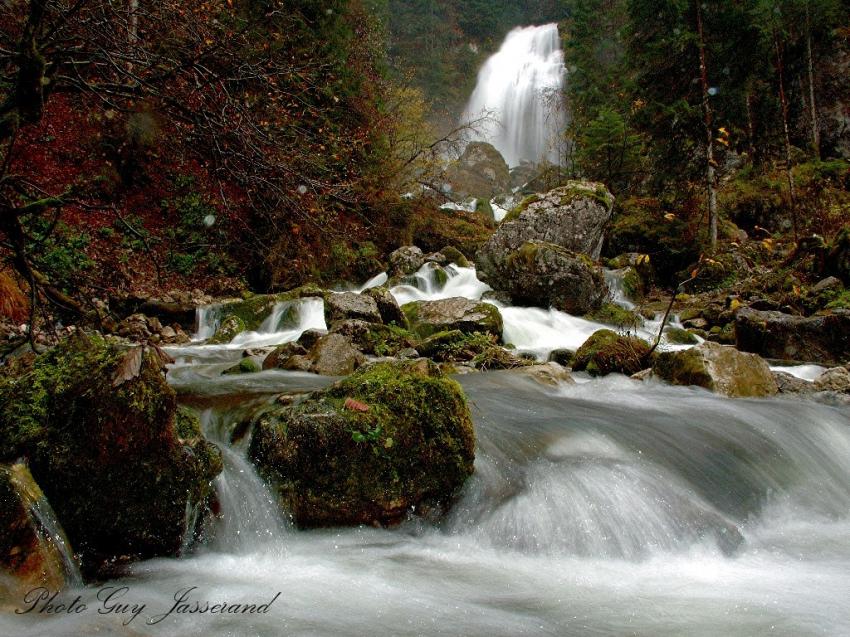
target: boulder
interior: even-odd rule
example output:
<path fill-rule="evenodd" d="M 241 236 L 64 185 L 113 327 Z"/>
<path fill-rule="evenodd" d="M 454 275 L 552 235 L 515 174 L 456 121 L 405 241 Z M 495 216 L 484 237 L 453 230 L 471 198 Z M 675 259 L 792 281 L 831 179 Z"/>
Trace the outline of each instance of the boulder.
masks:
<path fill-rule="evenodd" d="M 80 558 L 84 575 L 102 574 L 108 565 L 120 561 L 177 555 L 187 534 L 193 532 L 187 512 L 205 507 L 212 492 L 211 481 L 223 468 L 219 449 L 204 439 L 196 416 L 178 407 L 174 390 L 166 383 L 160 352 L 150 347 L 127 349 L 98 335 L 79 332 L 21 368 L 0 371 L 0 462 L 26 457 L 33 475 L 44 492 Z"/>
<path fill-rule="evenodd" d="M 620 373 L 630 376 L 639 372 L 645 368 L 650 349 L 649 344 L 639 338 L 621 335 L 611 330 L 599 330 L 589 337 L 577 351 L 572 366 L 573 371 L 586 371 L 593 376 L 603 376 L 613 373 Z"/>
<path fill-rule="evenodd" d="M 261 474 L 274 486 L 284 506 L 300 527 L 371 524 L 393 524 L 401 521 L 410 513 L 426 514 L 431 508 L 449 505 L 474 469 L 475 435 L 466 400 L 458 383 L 444 376 L 434 364 L 424 360 L 373 364 L 326 390 L 312 394 L 295 405 L 270 407 L 253 418 L 254 432 L 249 451 Z"/>
<path fill-rule="evenodd" d="M 408 325 L 406 317 L 395 298 L 386 287 L 379 286 L 366 291 L 365 294 L 373 299 L 377 306 L 381 321 L 378 321 L 389 325 L 393 324 L 406 329 Z"/>
<path fill-rule="evenodd" d="M 417 301 L 406 304 L 402 308 L 408 318 L 412 331 L 424 338 L 440 332 L 456 330 L 465 333 L 479 332 L 500 338 L 503 326 L 501 315 L 496 307 L 490 304 L 458 297 L 434 301 Z"/>
<path fill-rule="evenodd" d="M 481 198 L 488 201 L 497 195 L 511 192 L 511 175 L 507 164 L 497 149 L 489 143 L 481 142 L 473 142 L 468 144 L 464 152 L 458 160 L 450 166 L 446 173 L 446 180 L 452 187 L 452 192 L 460 199 L 471 197 Z"/>
<path fill-rule="evenodd" d="M 324 309 L 326 322 L 329 326 L 336 321 L 350 319 L 357 319 L 374 323 L 382 323 L 382 318 L 376 301 L 371 295 L 352 292 L 337 293 L 326 296 Z"/>
<path fill-rule="evenodd" d="M 482 250 L 486 254 L 515 250 L 528 241 L 546 242 L 577 252 L 586 254 L 596 259 L 600 253 L 604 232 L 612 217 L 614 198 L 604 185 L 592 182 L 570 181 L 565 185 L 543 194 L 533 195 L 527 198 L 503 220 L 496 232 Z"/>
<path fill-rule="evenodd" d="M 785 372 L 777 371 L 773 371 L 773 377 L 777 384 L 778 390 L 780 394 L 813 394 L 816 390 L 814 384 Z"/>
<path fill-rule="evenodd" d="M 514 251 L 484 256 L 479 251 L 479 273 L 493 288 L 510 296 L 514 304 L 555 308 L 576 315 L 582 315 L 600 308 L 608 297 L 608 288 L 601 270 L 586 256 L 549 243 L 527 242 Z"/>
<path fill-rule="evenodd" d="M 843 393 L 850 393 L 850 371 L 844 367 L 835 367 L 825 371 L 815 379 L 814 384 L 817 391 L 827 391 Z"/>
<path fill-rule="evenodd" d="M 390 254 L 388 276 L 391 279 L 412 275 L 420 269 L 425 262 L 424 254 L 420 248 L 413 246 L 404 246 L 399 248 Z"/>
<path fill-rule="evenodd" d="M 365 363 L 366 358 L 358 349 L 354 347 L 349 339 L 339 333 L 331 333 L 319 339 L 310 350 L 308 358 L 312 361 L 311 371 L 321 375 L 330 376 L 344 376 L 349 374 Z"/>
<path fill-rule="evenodd" d="M 543 364 L 538 364 L 516 368 L 511 372 L 530 378 L 540 384 L 551 387 L 556 387 L 562 384 L 573 385 L 575 381 L 568 370 L 556 362 L 551 361 Z"/>
<path fill-rule="evenodd" d="M 699 386 L 730 397 L 762 397 L 776 394 L 779 390 L 776 380 L 767 363 L 757 355 L 741 352 L 731 346 L 725 346 L 710 342 L 705 342 L 689 350 L 657 354 L 653 367 L 655 375 L 675 385 Z"/>
<path fill-rule="evenodd" d="M 349 320 L 336 323 L 331 333 L 343 335 L 353 345 L 363 353 L 379 356 L 396 356 L 399 351 L 413 347 L 416 343 L 416 337 L 407 330 L 393 325 L 376 324 L 358 320 Z"/>
<path fill-rule="evenodd" d="M 301 355 L 305 355 L 308 351 L 299 343 L 291 342 L 279 346 L 266 356 L 262 365 L 262 369 L 266 370 L 271 369 L 282 369 L 286 363 L 292 356 Z"/>
<path fill-rule="evenodd" d="M 210 344 L 226 344 L 231 342 L 235 336 L 247 330 L 244 321 L 237 316 L 233 315 L 224 319 L 220 324 L 214 335 L 207 342 Z"/>
<path fill-rule="evenodd" d="M 14 464 L 0 465 L 0 591 L 5 599 L 19 599 L 34 587 L 43 587 L 52 590 L 60 590 L 75 573 L 76 567 L 70 560 L 71 547 L 59 528 L 59 538 L 52 535 L 57 529 L 46 530 L 38 516 L 50 516 L 50 510 L 42 491 L 35 482 L 25 464 Z"/>
<path fill-rule="evenodd" d="M 828 314 L 821 314 L 808 317 L 795 316 L 775 311 L 761 311 L 743 307 L 737 312 L 735 326 L 736 345 L 739 350 L 756 353 L 768 358 L 820 363 L 826 365 L 839 365 L 850 358 L 850 310 L 835 310 Z"/>
<path fill-rule="evenodd" d="M 262 370 L 260 365 L 250 357 L 246 357 L 241 359 L 238 363 L 222 371 L 222 375 L 238 375 L 256 373 Z"/>

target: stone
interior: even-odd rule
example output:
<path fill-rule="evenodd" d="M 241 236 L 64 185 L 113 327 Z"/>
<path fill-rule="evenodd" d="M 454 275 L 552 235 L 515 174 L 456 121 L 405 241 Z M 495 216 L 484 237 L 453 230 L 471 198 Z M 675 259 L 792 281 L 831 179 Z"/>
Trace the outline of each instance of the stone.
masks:
<path fill-rule="evenodd" d="M 416 337 L 406 329 L 392 325 L 377 324 L 359 320 L 347 320 L 335 323 L 331 333 L 343 335 L 352 345 L 365 354 L 380 356 L 394 356 L 401 350 L 412 347 L 416 344 Z"/>
<path fill-rule="evenodd" d="M 151 347 L 126 348 L 103 337 L 79 331 L 22 369 L 0 371 L 0 461 L 6 462 L 27 456 L 32 474 L 46 496 L 81 560 L 83 575 L 96 576 L 112 565 L 137 559 L 178 555 L 185 537 L 194 533 L 186 510 L 208 508 L 213 492 L 211 482 L 222 469 L 221 451 L 203 437 L 196 415 L 177 405 L 176 394 L 164 378 L 162 357 Z"/>
<path fill-rule="evenodd" d="M 737 313 L 735 325 L 736 347 L 742 351 L 756 353 L 768 358 L 818 363 L 829 366 L 840 365 L 850 357 L 850 310 L 839 309 L 827 314 L 819 314 L 809 317 L 796 316 L 775 311 L 760 311 L 742 307 Z"/>
<path fill-rule="evenodd" d="M 843 283 L 838 278 L 831 276 L 818 281 L 810 290 L 814 293 L 820 293 L 825 291 L 838 290 L 842 290 L 844 287 Z"/>
<path fill-rule="evenodd" d="M 775 380 L 780 394 L 810 394 L 814 392 L 815 388 L 813 383 L 784 372 L 774 370 L 773 375 Z"/>
<path fill-rule="evenodd" d="M 497 149 L 489 143 L 481 142 L 473 142 L 468 145 L 459 159 L 449 167 L 446 173 L 446 180 L 452 185 L 452 192 L 456 198 L 462 199 L 470 197 L 480 198 L 488 201 L 497 195 L 511 193 L 511 178 L 509 169 L 504 159 Z"/>
<path fill-rule="evenodd" d="M 330 294 L 325 300 L 325 318 L 328 325 L 341 320 L 356 319 L 374 323 L 382 323 L 382 318 L 376 301 L 371 295 L 352 292 L 345 292 L 336 294 Z"/>
<path fill-rule="evenodd" d="M 256 373 L 263 369 L 251 358 L 242 358 L 238 363 L 222 371 L 222 375 L 236 375 Z"/>
<path fill-rule="evenodd" d="M 517 250 L 524 242 L 531 241 L 550 243 L 575 252 L 586 254 L 594 259 L 598 258 L 605 230 L 612 218 L 614 198 L 604 185 L 594 182 L 570 181 L 565 185 L 545 193 L 531 196 L 505 218 L 483 250 L 484 254 Z"/>
<path fill-rule="evenodd" d="M 586 371 L 593 376 L 603 376 L 613 373 L 620 373 L 630 376 L 645 368 L 650 349 L 649 344 L 639 338 L 621 335 L 611 330 L 603 329 L 596 332 L 587 339 L 577 351 L 572 366 L 573 371 Z"/>
<path fill-rule="evenodd" d="M 373 299 L 377 306 L 382 322 L 387 325 L 396 325 L 403 328 L 408 328 L 408 323 L 406 317 L 395 298 L 386 287 L 379 286 L 366 291 L 365 294 Z"/>
<path fill-rule="evenodd" d="M 588 257 L 548 243 L 527 242 L 513 252 L 500 255 L 493 261 L 488 257 L 479 264 L 481 277 L 495 289 L 508 295 L 514 305 L 552 307 L 571 314 L 580 316 L 599 309 L 608 298 L 608 288 L 601 270 Z"/>
<path fill-rule="evenodd" d="M 557 387 L 562 384 L 571 385 L 575 384 L 575 381 L 567 369 L 555 362 L 549 362 L 542 364 L 538 364 L 522 367 L 511 370 L 511 373 L 515 373 L 530 378 L 540 384 L 551 387 Z"/>
<path fill-rule="evenodd" d="M 76 566 L 67 564 L 60 543 L 65 538 L 55 538 L 46 534 L 35 512 L 36 507 L 49 510 L 49 504 L 24 463 L 0 465 L 0 592 L 5 600 L 20 599 L 36 586 L 58 591 L 64 587 Z M 66 553 L 71 554 L 70 544 L 66 541 Z"/>
<path fill-rule="evenodd" d="M 206 341 L 210 344 L 224 344 L 231 343 L 234 338 L 239 334 L 247 330 L 244 321 L 237 316 L 229 316 L 222 321 L 213 337 Z"/>
<path fill-rule="evenodd" d="M 575 357 L 575 351 L 567 349 L 556 349 L 551 351 L 548 357 L 548 362 L 554 362 L 565 367 L 570 367 Z"/>
<path fill-rule="evenodd" d="M 310 350 L 308 358 L 313 362 L 311 369 L 314 373 L 327 376 L 345 376 L 350 374 L 366 362 L 365 356 L 357 349 L 351 343 L 346 337 L 340 334 L 331 333 L 319 339 Z"/>
<path fill-rule="evenodd" d="M 262 476 L 272 485 L 287 512 L 300 527 L 375 524 L 388 525 L 403 521 L 410 513 L 423 514 L 448 507 L 474 469 L 475 433 L 463 391 L 456 382 L 444 376 L 432 362 L 420 361 L 373 363 L 328 389 L 313 394 L 292 406 L 272 406 L 253 418 L 253 436 L 249 451 Z"/>
<path fill-rule="evenodd" d="M 814 380 L 814 386 L 819 391 L 829 391 L 843 393 L 850 393 L 850 372 L 844 366 L 828 369 Z"/>
<path fill-rule="evenodd" d="M 699 386 L 729 397 L 761 397 L 775 395 L 780 389 L 766 361 L 754 354 L 740 352 L 732 346 L 725 346 L 707 341 L 689 350 L 673 352 L 663 352 L 656 355 L 653 367 L 655 375 L 675 385 Z"/>
<path fill-rule="evenodd" d="M 295 342 L 292 342 L 281 345 L 276 348 L 264 358 L 262 366 L 263 370 L 274 369 L 283 369 L 288 360 L 293 356 L 298 355 L 306 355 L 307 351 L 303 345 Z"/>
<path fill-rule="evenodd" d="M 467 334 L 478 332 L 492 335 L 500 339 L 503 326 L 501 315 L 496 307 L 490 304 L 457 297 L 434 301 L 417 301 L 404 305 L 403 309 L 411 326 L 411 330 L 423 338 L 442 332 L 456 330 Z"/>
<path fill-rule="evenodd" d="M 399 248 L 390 254 L 388 275 L 390 279 L 412 275 L 420 269 L 425 262 L 424 254 L 420 248 L 413 246 L 404 246 Z"/>

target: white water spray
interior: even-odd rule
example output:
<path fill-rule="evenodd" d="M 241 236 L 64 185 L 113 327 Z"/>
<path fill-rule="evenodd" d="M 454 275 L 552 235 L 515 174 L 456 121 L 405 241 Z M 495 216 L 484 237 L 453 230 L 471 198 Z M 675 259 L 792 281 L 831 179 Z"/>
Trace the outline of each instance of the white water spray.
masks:
<path fill-rule="evenodd" d="M 479 74 L 477 85 L 463 115 L 464 122 L 471 123 L 486 118 L 475 126 L 474 138 L 492 143 L 502 154 L 509 166 L 518 166 L 522 160 L 537 162 L 544 160 L 559 163 L 559 138 L 565 124 L 565 116 L 561 96 L 566 75 L 557 24 L 515 28 L 508 35 L 500 50 L 487 61 Z"/>

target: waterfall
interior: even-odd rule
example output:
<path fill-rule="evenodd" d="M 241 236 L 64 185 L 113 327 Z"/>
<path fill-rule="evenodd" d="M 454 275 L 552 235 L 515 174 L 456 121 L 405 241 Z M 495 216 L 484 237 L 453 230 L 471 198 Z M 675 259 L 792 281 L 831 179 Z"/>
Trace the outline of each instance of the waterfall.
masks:
<path fill-rule="evenodd" d="M 557 24 L 515 28 L 509 33 L 500 50 L 487 61 L 479 74 L 477 85 L 463 115 L 463 122 L 473 123 L 485 116 L 484 121 L 475 124 L 472 138 L 490 142 L 501 152 L 509 166 L 518 166 L 522 160 L 537 162 L 544 160 L 559 164 L 559 136 L 565 125 L 565 115 L 562 105 L 561 95 L 566 75 Z"/>

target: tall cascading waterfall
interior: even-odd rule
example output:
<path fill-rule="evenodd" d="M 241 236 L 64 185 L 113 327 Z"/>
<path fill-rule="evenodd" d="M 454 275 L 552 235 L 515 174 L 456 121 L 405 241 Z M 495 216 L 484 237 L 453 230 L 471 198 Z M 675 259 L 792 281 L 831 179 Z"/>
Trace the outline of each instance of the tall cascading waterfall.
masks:
<path fill-rule="evenodd" d="M 567 77 L 557 24 L 549 24 L 541 26 L 522 27 L 511 30 L 499 51 L 487 61 L 479 74 L 477 85 L 463 115 L 463 122 L 474 124 L 471 139 L 490 142 L 501 152 L 509 166 L 518 166 L 522 160 L 537 162 L 544 160 L 559 164 L 561 142 L 559 138 L 566 121 L 561 95 Z"/>

